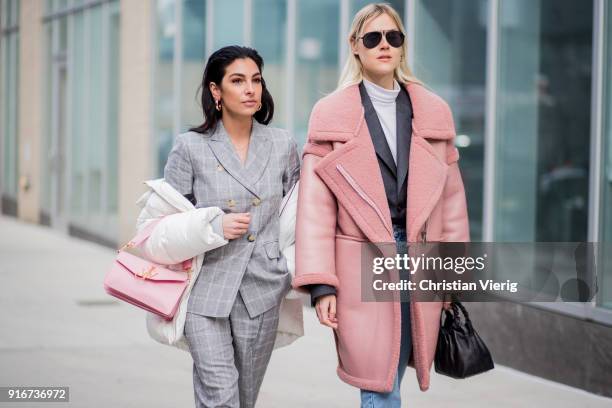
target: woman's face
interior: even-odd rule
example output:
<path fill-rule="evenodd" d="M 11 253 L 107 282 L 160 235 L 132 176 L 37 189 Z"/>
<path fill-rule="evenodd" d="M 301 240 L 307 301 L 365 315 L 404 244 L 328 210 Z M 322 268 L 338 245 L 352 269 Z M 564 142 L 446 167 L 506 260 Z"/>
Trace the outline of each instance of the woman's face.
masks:
<path fill-rule="evenodd" d="M 235 116 L 253 116 L 260 107 L 262 91 L 262 76 L 256 63 L 251 58 L 241 58 L 236 60 L 226 67 L 225 74 L 220 85 L 212 83 L 209 85 L 215 101 L 221 100 L 222 112 Z"/>
<path fill-rule="evenodd" d="M 366 78 L 373 79 L 378 79 L 393 75 L 395 69 L 399 66 L 403 50 L 402 46 L 396 48 L 390 45 L 387 41 L 386 36 L 382 36 L 381 41 L 374 47 L 370 49 L 364 46 L 362 37 L 352 43 L 352 52 L 358 56 L 361 62 Z M 376 17 L 366 21 L 362 30 L 357 36 L 361 37 L 369 32 L 376 31 L 400 30 L 394 21 L 388 14 L 384 13 Z"/>

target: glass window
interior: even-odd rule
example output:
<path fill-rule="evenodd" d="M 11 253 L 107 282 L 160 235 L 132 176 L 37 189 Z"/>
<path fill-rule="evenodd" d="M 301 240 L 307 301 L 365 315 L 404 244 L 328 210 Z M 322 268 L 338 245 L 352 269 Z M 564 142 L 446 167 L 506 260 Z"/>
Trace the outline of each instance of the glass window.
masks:
<path fill-rule="evenodd" d="M 499 40 L 496 131 L 495 238 L 499 241 L 585 241 L 587 237 L 591 100 L 591 67 L 593 16 L 593 2 L 566 0 L 516 0 L 500 2 Z"/>
<path fill-rule="evenodd" d="M 87 157 L 87 204 L 88 210 L 95 214 L 99 213 L 102 195 L 102 174 L 104 170 L 104 164 L 103 159 L 105 158 L 103 146 L 104 142 L 104 116 L 102 115 L 104 107 L 103 74 L 103 52 L 89 52 L 89 73 L 87 82 L 89 95 L 88 100 L 88 110 L 89 116 L 87 150 L 85 157 Z M 89 50 L 102 50 L 102 8 L 93 8 L 90 13 L 88 46 Z"/>
<path fill-rule="evenodd" d="M 612 240 L 612 63 L 609 61 L 612 56 L 612 28 L 609 23 L 612 22 L 612 8 L 608 5 L 605 18 L 608 24 L 604 24 L 605 30 L 604 39 L 604 78 L 603 83 L 604 87 L 603 124 L 603 164 L 601 182 L 602 195 L 601 208 L 601 241 L 609 245 Z M 599 277 L 600 278 L 598 298 L 598 304 L 608 309 L 612 309 L 612 253 L 604 251 L 602 254 L 603 258 L 603 267 L 598 270 L 602 271 Z"/>
<path fill-rule="evenodd" d="M 19 33 L 18 29 L 19 9 L 19 2 L 15 0 L 3 0 L 0 4 L 1 28 L 7 30 L 2 32 L 0 39 L 0 130 L 2 145 L 0 149 L 2 153 L 1 162 L 2 167 L 0 171 L 2 178 L 0 184 L 2 188 L 2 207 L 5 212 L 15 214 L 17 210 L 18 180 L 19 173 L 18 168 L 18 91 L 19 67 Z"/>
<path fill-rule="evenodd" d="M 45 24 L 47 43 L 46 111 L 45 116 L 51 130 L 45 134 L 45 151 L 54 153 L 43 157 L 43 192 L 42 207 L 51 218 L 51 224 L 63 227 L 64 223 L 112 241 L 117 240 L 118 228 L 117 200 L 118 176 L 118 117 L 119 87 L 119 1 L 105 2 L 53 19 Z"/>
<path fill-rule="evenodd" d="M 86 95 L 84 91 L 86 84 L 86 51 L 87 45 L 85 39 L 85 17 L 82 12 L 74 16 L 73 25 L 72 61 L 73 83 L 71 94 L 73 118 L 71 122 L 71 173 L 70 177 L 71 193 L 71 212 L 74 218 L 84 218 L 85 214 L 86 183 L 87 171 L 86 167 L 87 159 L 83 152 L 85 148 L 83 136 L 87 130 L 85 117 L 86 107 Z"/>
<path fill-rule="evenodd" d="M 445 0 L 420 0 L 416 3 L 415 14 L 415 54 L 411 62 L 416 76 L 448 102 L 453 112 L 457 134 L 456 143 L 461 156 L 460 166 L 465 185 L 470 221 L 471 240 L 477 241 L 482 240 L 484 139 L 484 123 L 485 103 L 487 16 L 488 0 L 465 0 L 461 2 L 449 2 Z"/>
<path fill-rule="evenodd" d="M 244 4 L 243 0 L 215 0 L 213 8 L 214 18 L 213 17 L 215 32 L 213 43 L 213 51 L 228 45 L 244 45 Z"/>
<path fill-rule="evenodd" d="M 106 182 L 107 212 L 114 222 L 113 225 L 118 225 L 118 191 L 119 185 L 118 159 L 119 149 L 118 145 L 119 137 L 119 105 L 120 95 L 119 90 L 120 68 L 120 12 L 118 3 L 111 4 L 108 38 L 109 42 L 108 81 L 108 99 L 107 106 L 108 110 L 107 131 L 107 166 L 108 174 Z"/>
<path fill-rule="evenodd" d="M 369 4 L 374 3 L 370 0 L 351 0 L 351 17 L 349 23 L 349 25 L 353 17 L 360 9 Z M 397 12 L 404 21 L 404 8 L 405 0 L 391 0 L 384 2 L 391 5 Z"/>
<path fill-rule="evenodd" d="M 306 2 L 302 1 L 297 4 L 296 64 L 295 81 L 294 109 L 295 125 L 295 137 L 300 144 L 305 142 L 309 117 L 313 106 L 320 98 L 333 91 L 336 87 L 339 75 L 338 63 L 339 43 L 338 39 L 339 9 L 339 2 L 332 2 L 325 0 L 313 0 Z"/>
<path fill-rule="evenodd" d="M 176 34 L 175 7 L 174 0 L 157 0 L 157 55 L 155 69 L 154 93 L 155 97 L 155 104 L 154 127 L 156 135 L 155 142 L 157 155 L 156 177 L 163 177 L 163 168 L 172 145 L 174 128 L 173 127 L 174 97 L 173 81 L 174 75 L 174 39 Z"/>
<path fill-rule="evenodd" d="M 286 127 L 287 105 L 285 98 L 286 76 L 286 23 L 287 9 L 286 0 L 254 0 L 253 4 L 252 31 L 253 29 L 252 45 L 260 54 L 264 60 L 264 77 L 268 89 L 272 95 L 275 105 L 273 125 L 282 128 Z"/>
<path fill-rule="evenodd" d="M 183 25 L 182 31 L 183 37 L 183 51 L 181 71 L 181 128 L 183 132 L 191 127 L 198 126 L 203 123 L 203 115 L 200 100 L 201 96 L 199 88 L 201 84 L 203 72 L 206 61 L 206 2 L 199 0 L 184 0 L 182 9 L 183 15 L 182 19 Z M 164 165 L 171 146 L 172 139 L 168 139 L 171 143 L 163 146 L 167 151 L 163 157 L 160 154 L 161 165 Z"/>

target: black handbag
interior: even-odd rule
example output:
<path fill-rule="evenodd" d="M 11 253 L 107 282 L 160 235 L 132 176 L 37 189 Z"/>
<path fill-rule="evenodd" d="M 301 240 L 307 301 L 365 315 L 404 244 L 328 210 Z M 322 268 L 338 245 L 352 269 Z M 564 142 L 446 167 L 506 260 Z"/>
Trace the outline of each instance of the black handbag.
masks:
<path fill-rule="evenodd" d="M 451 303 L 452 311 L 444 310 L 441 315 L 444 319 L 439 331 L 435 356 L 435 371 L 440 374 L 459 379 L 466 378 L 493 369 L 494 365 L 491 354 L 485 344 L 475 330 L 464 306 L 456 299 Z M 463 313 L 465 321 L 460 320 L 459 309 Z"/>

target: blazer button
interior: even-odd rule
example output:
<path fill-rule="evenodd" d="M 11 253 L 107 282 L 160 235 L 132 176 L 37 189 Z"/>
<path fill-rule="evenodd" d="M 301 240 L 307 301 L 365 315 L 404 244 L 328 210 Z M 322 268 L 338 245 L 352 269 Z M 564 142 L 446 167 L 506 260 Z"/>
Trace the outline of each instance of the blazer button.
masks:
<path fill-rule="evenodd" d="M 228 206 L 230 207 L 234 207 L 236 205 L 236 201 L 232 199 L 229 199 L 227 202 Z"/>
<path fill-rule="evenodd" d="M 222 165 L 220 164 L 218 164 L 217 167 L 217 171 L 223 171 L 224 169 Z"/>
<path fill-rule="evenodd" d="M 255 236 L 253 234 L 249 234 L 247 237 L 247 240 L 250 242 L 254 242 L 255 240 Z"/>
<path fill-rule="evenodd" d="M 255 206 L 257 206 L 261 203 L 261 199 L 257 198 L 255 198 L 252 200 L 252 204 Z"/>

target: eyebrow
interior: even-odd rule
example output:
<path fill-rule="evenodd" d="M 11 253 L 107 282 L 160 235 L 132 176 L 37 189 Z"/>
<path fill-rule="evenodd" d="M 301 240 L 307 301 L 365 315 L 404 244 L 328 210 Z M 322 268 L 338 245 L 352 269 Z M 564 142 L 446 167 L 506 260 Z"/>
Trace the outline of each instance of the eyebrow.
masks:
<path fill-rule="evenodd" d="M 244 78 L 247 76 L 241 73 L 233 73 L 229 75 L 231 76 L 229 77 L 239 77 Z M 261 74 L 262 73 L 258 72 L 254 74 L 253 73 L 252 77 L 261 76 Z"/>

